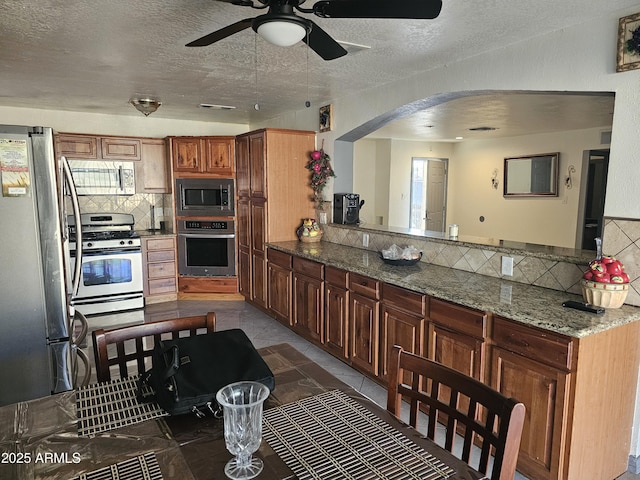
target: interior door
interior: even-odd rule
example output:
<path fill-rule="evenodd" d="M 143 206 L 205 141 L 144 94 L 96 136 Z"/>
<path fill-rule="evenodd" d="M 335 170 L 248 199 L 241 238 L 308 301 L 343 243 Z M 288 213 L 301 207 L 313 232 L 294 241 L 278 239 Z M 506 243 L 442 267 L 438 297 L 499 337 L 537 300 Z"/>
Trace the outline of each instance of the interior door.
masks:
<path fill-rule="evenodd" d="M 447 159 L 423 158 L 412 158 L 412 165 L 410 219 L 410 228 L 443 232 L 446 214 L 446 199 Z"/>
<path fill-rule="evenodd" d="M 609 150 L 593 150 L 589 152 L 586 190 L 584 193 L 584 204 L 585 208 L 582 229 L 582 243 L 581 248 L 587 250 L 596 250 L 595 237 L 602 237 L 604 209 L 605 195 L 606 190 L 609 158 Z"/>

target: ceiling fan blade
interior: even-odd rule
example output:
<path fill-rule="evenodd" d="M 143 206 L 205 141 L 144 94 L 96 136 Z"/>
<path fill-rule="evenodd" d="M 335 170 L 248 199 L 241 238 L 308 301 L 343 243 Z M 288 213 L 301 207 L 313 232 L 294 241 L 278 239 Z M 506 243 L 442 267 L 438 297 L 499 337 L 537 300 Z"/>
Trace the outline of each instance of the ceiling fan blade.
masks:
<path fill-rule="evenodd" d="M 221 29 L 204 36 L 185 45 L 188 47 L 198 47 L 207 46 L 250 27 L 252 23 L 253 18 L 248 18 L 227 26 Z"/>
<path fill-rule="evenodd" d="M 442 0 L 322 0 L 313 5 L 313 11 L 317 16 L 331 18 L 378 18 L 401 19 L 432 19 L 437 17 L 440 13 L 442 6 Z"/>
<path fill-rule="evenodd" d="M 325 31 L 314 22 L 307 19 L 311 25 L 311 29 L 308 35 L 303 38 L 303 42 L 304 42 L 321 57 L 325 60 L 332 60 L 343 56 L 347 54 L 346 50 Z"/>

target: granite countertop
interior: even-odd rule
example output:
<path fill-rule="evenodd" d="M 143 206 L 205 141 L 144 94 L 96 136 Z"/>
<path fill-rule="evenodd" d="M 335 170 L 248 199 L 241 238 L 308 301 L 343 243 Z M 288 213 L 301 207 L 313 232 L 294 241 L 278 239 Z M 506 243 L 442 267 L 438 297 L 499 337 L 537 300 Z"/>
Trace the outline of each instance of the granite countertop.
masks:
<path fill-rule="evenodd" d="M 581 301 L 583 297 L 573 294 L 496 278 L 421 262 L 412 266 L 392 266 L 384 263 L 378 253 L 328 242 L 308 243 L 290 241 L 267 244 L 271 248 L 346 270 L 362 274 L 395 285 L 472 308 L 493 313 L 519 322 L 576 338 L 586 337 L 640 319 L 640 308 L 626 305 L 618 309 L 607 309 L 604 314 L 598 315 L 562 307 L 562 302 L 569 300 Z"/>

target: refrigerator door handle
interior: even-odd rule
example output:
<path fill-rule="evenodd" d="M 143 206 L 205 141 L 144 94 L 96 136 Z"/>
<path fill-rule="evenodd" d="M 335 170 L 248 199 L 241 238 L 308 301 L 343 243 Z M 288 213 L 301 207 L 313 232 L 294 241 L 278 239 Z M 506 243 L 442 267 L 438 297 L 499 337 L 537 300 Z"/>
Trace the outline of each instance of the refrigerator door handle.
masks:
<path fill-rule="evenodd" d="M 78 294 L 82 270 L 82 233 L 79 202 L 78 197 L 68 160 L 62 155 L 61 160 L 65 179 L 71 199 L 76 228 L 76 245 L 75 266 L 70 297 L 72 302 Z"/>

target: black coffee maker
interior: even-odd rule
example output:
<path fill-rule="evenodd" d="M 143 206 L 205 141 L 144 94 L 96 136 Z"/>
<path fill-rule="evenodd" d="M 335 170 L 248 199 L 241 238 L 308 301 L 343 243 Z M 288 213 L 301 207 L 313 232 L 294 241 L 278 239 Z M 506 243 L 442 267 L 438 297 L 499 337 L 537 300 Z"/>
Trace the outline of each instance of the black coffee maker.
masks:
<path fill-rule="evenodd" d="M 339 224 L 360 224 L 359 213 L 360 209 L 365 202 L 360 200 L 359 194 L 349 193 L 340 193 L 334 194 L 333 209 L 333 222 Z"/>

